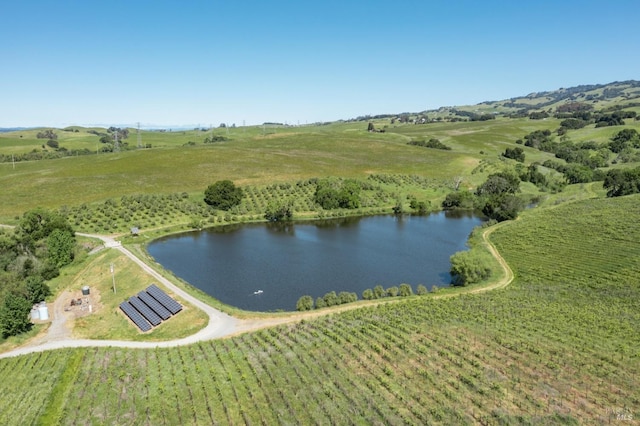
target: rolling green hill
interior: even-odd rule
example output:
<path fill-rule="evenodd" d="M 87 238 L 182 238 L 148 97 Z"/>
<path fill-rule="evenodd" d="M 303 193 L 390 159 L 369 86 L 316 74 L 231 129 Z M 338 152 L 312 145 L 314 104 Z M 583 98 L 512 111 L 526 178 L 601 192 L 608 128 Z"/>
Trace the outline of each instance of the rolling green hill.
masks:
<path fill-rule="evenodd" d="M 0 360 L 1 424 L 447 424 L 606 424 L 625 419 L 632 425 L 640 416 L 640 226 L 640 195 L 605 199 L 601 181 L 568 185 L 562 192 L 542 191 L 529 182 L 519 184 L 526 196 L 539 198 L 539 205 L 493 231 L 491 239 L 515 273 L 515 281 L 505 289 L 456 297 L 416 297 L 308 319 L 301 322 L 179 348 L 147 350 L 100 348 L 52 351 Z M 149 236 L 206 225 L 261 220 L 269 200 L 293 200 L 299 217 L 340 216 L 347 212 L 319 210 L 312 200 L 314 177 L 354 178 L 365 183 L 359 214 L 387 213 L 398 200 L 407 204 L 410 197 L 429 201 L 434 209 L 459 181 L 462 188 L 475 189 L 491 172 L 521 169 L 550 160 L 566 165 L 553 154 L 516 141 L 535 131 L 550 131 L 555 141 L 576 146 L 588 141 L 587 156 L 607 155 L 603 170 L 638 166 L 637 147 L 629 146 L 631 162 L 619 161 L 618 153 L 606 152 L 610 139 L 622 129 L 640 130 L 640 122 L 630 114 L 623 125 L 597 127 L 599 118 L 618 112 L 639 113 L 640 89 L 635 81 L 564 89 L 476 105 L 302 126 L 277 125 L 182 131 L 142 131 L 143 149 L 138 149 L 135 128 L 117 153 L 112 144 L 100 142 L 108 129 L 74 127 L 56 130 L 58 149 L 36 135 L 47 129 L 30 129 L 0 134 L 0 223 L 16 223 L 23 213 L 38 206 L 61 210 L 77 230 L 125 235 L 131 225 L 140 225 Z M 229 213 L 211 211 L 202 201 L 204 188 L 220 179 L 230 179 L 245 189 L 246 199 Z M 592 114 L 583 127 L 557 134 L 564 118 L 556 115 L 563 105 L 590 104 Z M 521 147 L 526 157 L 522 165 L 500 155 L 508 148 Z M 408 144 L 433 138 L 452 149 L 434 149 Z M 64 272 L 56 284 L 59 292 L 75 278 Z M 539 166 L 545 176 L 561 176 L 550 168 Z M 549 113 L 547 118 L 531 119 L 530 113 Z M 74 268 L 89 273 L 84 263 Z M 371 121 L 376 131 L 366 131 Z"/>

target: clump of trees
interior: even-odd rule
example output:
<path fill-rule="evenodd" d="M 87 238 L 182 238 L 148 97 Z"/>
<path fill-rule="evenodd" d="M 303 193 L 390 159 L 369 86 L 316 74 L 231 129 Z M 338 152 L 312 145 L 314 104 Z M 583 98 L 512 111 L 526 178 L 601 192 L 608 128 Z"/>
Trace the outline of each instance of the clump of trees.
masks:
<path fill-rule="evenodd" d="M 4 338 L 30 330 L 29 312 L 33 304 L 42 301 L 51 294 L 46 281 L 59 276 L 59 269 L 75 260 L 76 243 L 73 229 L 61 214 L 43 209 L 35 209 L 24 214 L 15 230 L 0 230 L 0 312 L 0 331 Z"/>
<path fill-rule="evenodd" d="M 333 179 L 322 179 L 317 182 L 316 190 L 314 196 L 314 201 L 325 210 L 340 208 L 349 209 L 354 209 L 359 208 L 361 204 L 360 197 L 361 185 L 358 181 L 350 179 L 343 180 Z"/>
<path fill-rule="evenodd" d="M 456 286 L 464 286 L 480 282 L 489 278 L 492 272 L 489 266 L 489 261 L 484 253 L 473 251 L 460 251 L 450 257 L 451 267 L 450 272 L 452 279 L 452 284 Z"/>
<path fill-rule="evenodd" d="M 488 218 L 500 221 L 515 219 L 520 211 L 524 208 L 524 201 L 516 195 L 519 191 L 520 178 L 515 172 L 505 171 L 489 175 L 486 181 L 478 187 L 474 193 L 464 190 L 455 191 L 447 195 L 442 204 L 443 209 L 448 210 L 453 210 L 457 209 L 466 210 L 477 209 L 482 211 Z"/>
<path fill-rule="evenodd" d="M 356 302 L 358 298 L 357 294 L 352 292 L 342 292 L 338 293 L 331 291 L 323 296 L 316 298 L 315 303 L 312 296 L 306 295 L 299 298 L 296 305 L 297 311 L 303 311 L 328 307 L 335 306 L 343 304 Z M 386 289 L 379 284 L 372 289 L 368 289 L 364 290 L 362 296 L 363 300 L 372 300 L 393 297 L 408 297 L 414 294 L 413 290 L 410 284 L 403 283 L 398 286 L 392 286 Z M 417 286 L 417 294 L 420 295 L 428 294 L 428 291 L 424 285 L 421 284 Z"/>
<path fill-rule="evenodd" d="M 204 199 L 205 203 L 217 209 L 223 210 L 227 210 L 241 203 L 243 196 L 243 192 L 242 188 L 238 187 L 230 180 L 222 180 L 216 182 L 213 184 L 208 186 L 204 193 Z"/>
<path fill-rule="evenodd" d="M 42 139 L 57 140 L 58 136 L 52 129 L 48 129 L 39 132 L 35 135 L 37 139 Z"/>
<path fill-rule="evenodd" d="M 632 169 L 617 169 L 611 170 L 606 174 L 603 185 L 604 189 L 607 189 L 607 197 L 614 197 L 634 194 L 636 193 L 640 193 L 640 167 Z"/>
<path fill-rule="evenodd" d="M 451 147 L 448 146 L 444 144 L 439 140 L 435 138 L 431 138 L 427 141 L 423 140 L 417 140 L 408 142 L 409 145 L 419 146 L 429 148 L 439 149 L 446 150 L 451 150 Z"/>
<path fill-rule="evenodd" d="M 292 201 L 281 201 L 273 200 L 267 205 L 264 217 L 267 221 L 272 222 L 277 222 L 290 221 L 293 217 L 294 208 Z"/>
<path fill-rule="evenodd" d="M 525 154 L 523 149 L 519 147 L 514 147 L 516 148 L 506 148 L 505 152 L 502 155 L 503 157 L 513 159 L 519 162 L 523 163 L 525 160 Z"/>

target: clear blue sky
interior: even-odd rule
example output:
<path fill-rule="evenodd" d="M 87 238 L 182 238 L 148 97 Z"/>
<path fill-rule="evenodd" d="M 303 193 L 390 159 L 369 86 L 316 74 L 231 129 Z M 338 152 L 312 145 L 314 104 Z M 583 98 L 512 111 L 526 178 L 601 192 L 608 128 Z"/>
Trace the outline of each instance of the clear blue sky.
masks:
<path fill-rule="evenodd" d="M 286 122 L 291 124 L 352 118 L 360 115 L 420 111 L 446 105 L 472 104 L 582 84 L 595 84 L 640 78 L 638 19 L 640 4 L 637 0 L 601 1 L 386 1 L 285 1 L 281 0 L 131 1 L 34 1 L 3 1 L 0 6 L 0 127 L 19 126 L 113 125 L 132 124 L 171 126 L 198 124 Z"/>

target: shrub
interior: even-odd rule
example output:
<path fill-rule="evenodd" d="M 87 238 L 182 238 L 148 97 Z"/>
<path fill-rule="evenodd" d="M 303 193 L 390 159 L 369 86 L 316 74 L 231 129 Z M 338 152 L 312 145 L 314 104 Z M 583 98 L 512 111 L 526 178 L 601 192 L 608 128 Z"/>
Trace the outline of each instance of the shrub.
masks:
<path fill-rule="evenodd" d="M 475 253 L 468 251 L 461 251 L 463 252 L 458 252 L 451 256 L 451 268 L 452 284 L 458 286 L 465 286 L 471 284 L 476 283 L 488 278 L 491 274 L 491 270 L 487 263 L 487 259 L 479 253 Z"/>

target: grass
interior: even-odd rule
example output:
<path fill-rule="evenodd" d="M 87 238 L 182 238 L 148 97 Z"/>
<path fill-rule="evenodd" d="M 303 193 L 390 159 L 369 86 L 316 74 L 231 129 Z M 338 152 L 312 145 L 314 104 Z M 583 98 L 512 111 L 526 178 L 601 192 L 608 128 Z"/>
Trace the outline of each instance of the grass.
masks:
<path fill-rule="evenodd" d="M 640 289 L 637 278 L 640 271 L 640 228 L 634 226 L 640 219 L 639 196 L 612 199 L 589 199 L 527 211 L 520 219 L 497 228 L 491 237 L 515 273 L 515 281 L 507 288 L 486 293 L 439 299 L 418 298 L 343 312 L 224 339 L 177 348 L 138 350 L 99 348 L 85 350 L 83 361 L 64 401 L 62 425 L 83 422 L 130 424 L 137 422 L 156 424 L 264 423 L 399 424 L 600 424 L 615 421 L 619 412 L 637 419 L 640 402 L 640 335 Z M 0 383 L 0 393 L 19 392 L 12 401 L 33 397 L 34 404 L 19 423 L 35 422 L 48 404 L 48 394 L 36 396 L 31 385 L 14 389 L 12 382 L 27 383 L 40 375 L 40 371 L 60 372 L 69 351 L 56 351 L 0 361 L 0 372 L 13 378 Z M 39 361 L 41 369 L 23 368 Z"/>
<path fill-rule="evenodd" d="M 87 284 L 93 292 L 100 295 L 99 307 L 91 315 L 79 318 L 74 321 L 73 330 L 74 336 L 80 338 L 119 340 L 157 341 L 185 337 L 195 333 L 206 325 L 209 319 L 203 312 L 191 306 L 179 298 L 175 297 L 184 307 L 182 311 L 161 324 L 148 333 L 141 333 L 120 311 L 118 306 L 123 301 L 143 290 L 152 283 L 150 277 L 135 263 L 118 251 L 114 250 L 106 250 L 87 259 L 82 269 L 75 274 L 68 285 L 72 289 L 78 289 Z M 110 264 L 114 264 L 116 293 L 113 290 L 113 281 L 110 270 Z"/>

